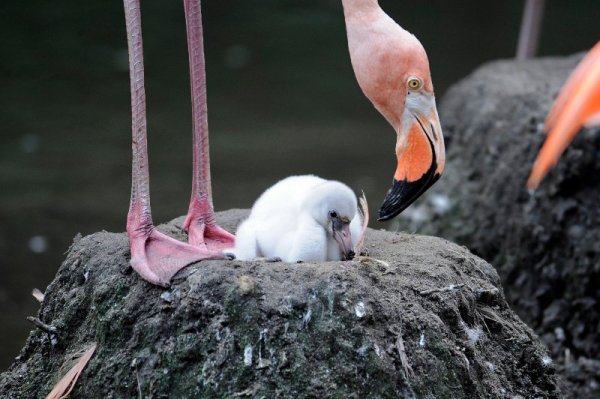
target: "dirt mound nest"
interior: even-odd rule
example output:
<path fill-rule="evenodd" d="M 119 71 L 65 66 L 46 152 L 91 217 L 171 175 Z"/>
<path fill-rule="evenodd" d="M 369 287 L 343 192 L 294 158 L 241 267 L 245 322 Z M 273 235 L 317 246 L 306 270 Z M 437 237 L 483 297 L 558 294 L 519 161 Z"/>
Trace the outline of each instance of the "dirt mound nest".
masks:
<path fill-rule="evenodd" d="M 73 398 L 170 397 L 399 397 L 403 398 L 558 397 L 556 377 L 546 349 L 528 327 L 508 308 L 494 268 L 465 249 L 439 238 L 370 230 L 367 243 L 370 256 L 347 262 L 309 263 L 296 264 L 229 261 L 205 261 L 181 271 L 169 289 L 162 289 L 141 281 L 128 265 L 129 251 L 125 234 L 101 232 L 77 240 L 47 291 L 38 318 L 58 331 L 55 335 L 39 330 L 33 331 L 17 359 L 8 371 L 0 375 L 0 390 L 6 398 L 43 397 L 50 391 L 67 356 L 96 341 L 99 346 L 77 383 Z M 230 211 L 218 214 L 221 224 L 232 230 L 246 211 Z M 159 228 L 166 233 L 181 237 L 180 219 Z"/>

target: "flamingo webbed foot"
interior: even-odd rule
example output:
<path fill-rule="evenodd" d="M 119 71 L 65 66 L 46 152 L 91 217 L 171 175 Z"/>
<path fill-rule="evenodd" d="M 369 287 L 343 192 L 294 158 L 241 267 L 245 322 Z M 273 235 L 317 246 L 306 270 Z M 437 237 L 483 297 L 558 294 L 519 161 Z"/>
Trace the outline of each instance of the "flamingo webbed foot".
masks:
<path fill-rule="evenodd" d="M 234 247 L 235 243 L 235 236 L 219 226 L 215 224 L 211 225 L 192 217 L 189 216 L 184 225 L 184 229 L 188 234 L 188 243 L 191 245 L 213 251 L 222 251 L 226 249 Z"/>
<path fill-rule="evenodd" d="M 188 233 L 188 243 L 195 246 L 215 251 L 223 251 L 235 246 L 235 236 L 224 229 L 217 225 L 214 219 L 214 212 L 207 198 L 194 198 L 190 203 L 188 214 L 183 225 L 183 230 Z"/>
<path fill-rule="evenodd" d="M 135 237 L 130 236 L 131 256 L 130 264 L 135 271 L 144 279 L 153 284 L 167 287 L 172 277 L 182 269 L 194 263 L 208 259 L 226 259 L 226 255 L 219 251 L 200 248 L 181 242 L 162 233 L 152 228 L 149 234 L 139 235 Z"/>

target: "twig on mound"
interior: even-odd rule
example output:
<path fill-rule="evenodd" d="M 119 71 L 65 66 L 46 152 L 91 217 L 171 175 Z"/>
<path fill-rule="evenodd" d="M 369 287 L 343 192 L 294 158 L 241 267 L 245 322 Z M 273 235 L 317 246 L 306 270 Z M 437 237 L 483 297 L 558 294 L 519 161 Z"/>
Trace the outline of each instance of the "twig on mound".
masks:
<path fill-rule="evenodd" d="M 371 262 L 384 266 L 384 267 L 389 269 L 390 265 L 389 263 L 379 259 L 373 257 L 367 256 L 357 256 L 352 260 L 360 262 L 359 263 L 367 264 Z"/>
<path fill-rule="evenodd" d="M 401 364 L 403 368 L 407 379 L 414 378 L 414 372 L 410 364 L 409 364 L 402 336 L 402 329 L 397 333 L 396 342 L 396 347 L 400 360 Z"/>
<path fill-rule="evenodd" d="M 58 335 L 58 329 L 55 327 L 51 325 L 47 324 L 43 322 L 38 318 L 31 316 L 27 316 L 27 320 L 33 324 L 38 328 L 43 331 L 49 334 Z"/>
<path fill-rule="evenodd" d="M 420 296 L 421 295 L 428 295 L 439 292 L 447 292 L 462 288 L 465 284 L 452 284 L 448 286 L 447 287 L 437 288 L 426 290 L 419 291 Z"/>
<path fill-rule="evenodd" d="M 40 303 L 42 303 L 45 298 L 45 295 L 39 289 L 35 288 L 32 291 L 32 296 Z"/>
<path fill-rule="evenodd" d="M 257 390 L 257 387 L 255 386 L 248 388 L 240 392 L 235 393 L 235 394 L 232 396 L 237 397 L 254 396 Z"/>
<path fill-rule="evenodd" d="M 139 371 L 136 367 L 136 378 L 137 382 L 138 394 L 140 399 L 144 399 L 143 398 L 142 392 L 140 379 L 139 372 Z"/>
<path fill-rule="evenodd" d="M 134 358 L 131 363 L 131 368 L 135 368 L 136 379 L 137 383 L 138 395 L 140 399 L 143 399 L 143 396 L 141 386 L 140 376 L 138 364 L 138 359 Z"/>
<path fill-rule="evenodd" d="M 502 328 L 506 329 L 513 337 L 506 340 L 515 339 L 520 334 L 518 330 L 509 322 L 505 320 L 492 308 L 488 306 L 480 304 L 477 304 L 475 311 L 477 316 L 481 317 L 487 329 L 489 330 L 486 320 L 499 324 Z"/>

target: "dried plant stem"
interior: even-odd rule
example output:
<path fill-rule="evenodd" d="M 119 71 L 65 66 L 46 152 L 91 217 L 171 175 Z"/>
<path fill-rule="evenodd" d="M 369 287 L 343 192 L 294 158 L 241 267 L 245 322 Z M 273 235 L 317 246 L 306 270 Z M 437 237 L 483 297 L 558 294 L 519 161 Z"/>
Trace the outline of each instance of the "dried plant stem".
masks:
<path fill-rule="evenodd" d="M 426 290 L 419 291 L 420 296 L 421 295 L 428 295 L 439 292 L 444 292 L 455 291 L 453 290 L 459 289 L 465 285 L 463 284 L 452 284 L 446 287 L 438 288 L 437 288 Z"/>
<path fill-rule="evenodd" d="M 47 324 L 43 322 L 38 318 L 31 316 L 27 316 L 27 320 L 33 324 L 38 328 L 43 331 L 49 334 L 58 334 L 58 329 L 55 327 L 51 325 Z"/>

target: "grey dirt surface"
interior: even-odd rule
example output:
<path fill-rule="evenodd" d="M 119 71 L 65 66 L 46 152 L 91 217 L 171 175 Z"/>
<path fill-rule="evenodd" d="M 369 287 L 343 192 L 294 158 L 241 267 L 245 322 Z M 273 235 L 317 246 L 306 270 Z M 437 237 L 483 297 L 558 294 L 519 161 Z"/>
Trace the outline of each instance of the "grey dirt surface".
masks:
<path fill-rule="evenodd" d="M 42 322 L 57 329 L 55 334 L 35 329 L 9 370 L 0 375 L 0 397 L 11 399 L 45 397 L 57 381 L 70 356 L 96 341 L 98 348 L 77 383 L 72 398 L 181 398 L 185 397 L 354 398 L 559 398 L 555 369 L 547 351 L 533 331 L 522 322 L 508 306 L 497 274 L 493 267 L 464 248 L 439 238 L 370 230 L 366 243 L 370 255 L 353 261 L 299 264 L 231 261 L 204 261 L 186 268 L 176 276 L 168 290 L 143 282 L 128 265 L 129 255 L 127 239 L 124 233 L 101 232 L 82 238 L 78 236 L 47 292 L 38 316 Z M 247 211 L 233 210 L 216 214 L 220 224 L 232 231 Z M 183 240 L 179 219 L 158 228 Z"/>
<path fill-rule="evenodd" d="M 583 55 L 578 54 L 570 57 L 536 59 L 525 62 L 501 61 L 486 64 L 452 87 L 441 101 L 440 114 L 448 141 L 446 173 L 421 203 L 423 207 L 445 198 L 450 206 L 423 223 L 403 224 L 401 228 L 442 237 L 465 246 L 492 264 L 498 271 L 510 305 L 526 323 L 532 327 L 549 347 L 559 370 L 565 398 L 600 398 L 600 129 L 584 129 L 567 150 L 558 163 L 535 192 L 529 193 L 524 185 L 543 140 L 543 122 L 560 88 Z"/>

